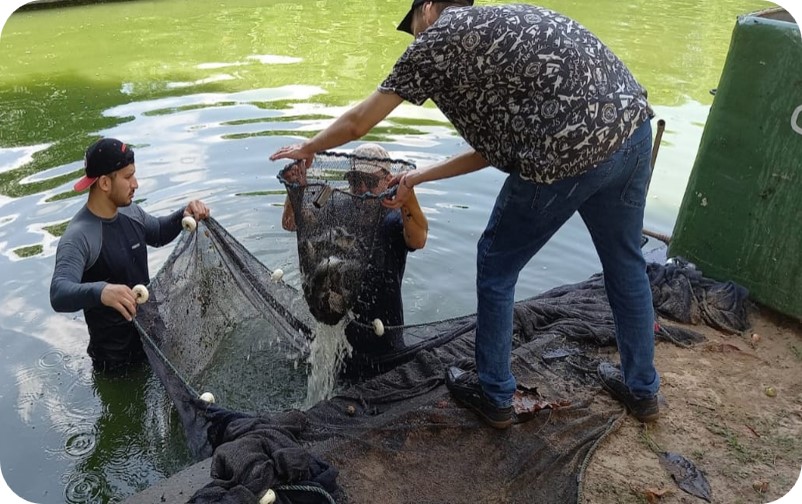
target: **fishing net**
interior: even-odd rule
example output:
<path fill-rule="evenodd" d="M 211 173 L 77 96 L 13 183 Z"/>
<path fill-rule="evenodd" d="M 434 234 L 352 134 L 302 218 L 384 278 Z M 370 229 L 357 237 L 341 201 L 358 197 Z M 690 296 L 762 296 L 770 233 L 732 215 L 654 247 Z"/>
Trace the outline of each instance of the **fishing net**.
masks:
<path fill-rule="evenodd" d="M 293 228 L 296 232 L 302 291 L 310 312 L 317 321 L 329 325 L 342 324 L 349 347 L 344 352 L 342 370 L 348 376 L 362 378 L 388 369 L 407 358 L 424 344 L 431 342 L 431 335 L 405 331 L 401 287 L 408 251 L 401 212 L 382 206 L 382 200 L 396 191 L 388 186 L 393 177 L 414 168 L 414 164 L 403 160 L 392 159 L 384 149 L 375 144 L 362 144 L 351 153 L 327 152 L 318 153 L 308 170 L 304 170 L 299 162 L 290 163 L 277 176 L 285 186 L 292 213 Z"/>
<path fill-rule="evenodd" d="M 386 187 L 388 178 L 414 167 L 411 163 L 386 157 L 324 152 L 316 155 L 312 164 L 304 174 L 298 162 L 290 164 L 282 170 L 278 177 L 287 189 L 288 198 L 292 205 L 297 232 L 298 255 L 304 296 L 314 317 L 325 324 L 334 325 L 356 306 L 365 280 L 383 273 L 379 269 L 385 264 L 385 248 L 380 236 L 381 225 L 391 211 L 382 205 L 381 200 L 394 192 Z M 367 153 L 381 154 L 375 150 Z"/>
<path fill-rule="evenodd" d="M 192 502 L 256 502 L 269 488 L 276 492 L 277 502 L 348 502 L 352 503 L 579 502 L 585 465 L 597 444 L 622 418 L 623 408 L 600 390 L 595 365 L 615 348 L 614 326 L 601 275 L 515 303 L 513 370 L 529 402 L 513 427 L 502 433 L 484 426 L 474 414 L 455 404 L 444 386 L 444 371 L 456 361 L 467 367 L 473 359 L 475 316 L 402 327 L 408 345 L 386 371 L 370 378 L 339 383 L 335 396 L 304 410 L 298 407 L 307 377 L 306 358 L 316 322 L 300 292 L 278 280 L 212 218 L 200 224 L 194 233 L 184 234 L 166 263 L 150 284 L 151 300 L 141 307 L 136 319 L 151 365 L 172 398 L 185 429 L 189 446 L 199 460 L 212 456 L 206 487 L 191 489 Z M 657 312 L 669 319 L 706 322 L 734 332 L 747 329 L 746 291 L 738 285 L 707 280 L 692 266 L 682 262 L 648 265 Z M 657 335 L 685 346 L 701 339 L 691 328 L 661 319 Z M 214 405 L 198 399 L 201 392 L 211 392 L 217 397 Z"/>

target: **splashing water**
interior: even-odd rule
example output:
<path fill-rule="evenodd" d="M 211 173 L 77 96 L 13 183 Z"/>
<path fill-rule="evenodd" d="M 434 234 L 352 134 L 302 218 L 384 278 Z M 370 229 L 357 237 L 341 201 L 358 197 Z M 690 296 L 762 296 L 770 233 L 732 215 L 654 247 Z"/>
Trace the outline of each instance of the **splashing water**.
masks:
<path fill-rule="evenodd" d="M 331 397 L 334 390 L 337 375 L 342 367 L 344 359 L 352 354 L 352 348 L 345 335 L 344 327 L 349 321 L 347 317 L 335 326 L 317 323 L 314 332 L 315 336 L 310 345 L 310 354 L 308 360 L 311 368 L 308 376 L 306 406 L 308 408 L 320 401 Z"/>

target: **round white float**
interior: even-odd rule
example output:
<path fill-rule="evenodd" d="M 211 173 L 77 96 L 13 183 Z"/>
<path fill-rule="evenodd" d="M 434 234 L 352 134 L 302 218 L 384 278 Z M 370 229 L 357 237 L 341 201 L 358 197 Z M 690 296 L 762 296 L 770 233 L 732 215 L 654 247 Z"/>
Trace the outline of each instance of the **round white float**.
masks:
<path fill-rule="evenodd" d="M 384 327 L 383 323 L 380 319 L 376 318 L 373 322 L 373 326 L 374 332 L 377 336 L 382 336 L 384 333 Z"/>
<path fill-rule="evenodd" d="M 201 400 L 207 403 L 212 404 L 216 401 L 212 393 L 208 392 L 203 392 L 199 397 Z"/>
<path fill-rule="evenodd" d="M 271 279 L 275 282 L 277 282 L 281 280 L 284 274 L 283 270 L 279 268 L 279 269 L 274 270 L 272 274 L 271 275 Z"/>
<path fill-rule="evenodd" d="M 195 230 L 197 226 L 196 220 L 191 216 L 185 216 L 182 220 L 182 226 L 186 231 L 191 232 Z"/>
<path fill-rule="evenodd" d="M 137 304 L 142 304 L 146 302 L 149 298 L 149 294 L 148 290 L 145 286 L 141 284 L 137 284 L 132 288 L 135 298 Z"/>
<path fill-rule="evenodd" d="M 259 504 L 273 504 L 276 500 L 276 495 L 274 491 L 272 489 L 268 489 L 267 491 L 262 497 L 259 501 Z"/>

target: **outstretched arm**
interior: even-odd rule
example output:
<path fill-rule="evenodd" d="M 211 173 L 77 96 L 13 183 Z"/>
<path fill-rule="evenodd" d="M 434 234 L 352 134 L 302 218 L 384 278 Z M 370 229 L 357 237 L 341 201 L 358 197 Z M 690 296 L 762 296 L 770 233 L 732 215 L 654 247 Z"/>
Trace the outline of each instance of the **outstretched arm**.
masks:
<path fill-rule="evenodd" d="M 297 184 L 301 186 L 307 185 L 307 179 L 305 169 L 298 163 L 294 163 L 283 170 L 282 175 L 285 181 L 292 184 Z M 294 208 L 290 199 L 289 189 L 284 205 L 282 217 L 282 228 L 287 231 L 295 231 L 297 227 L 294 214 Z"/>
<path fill-rule="evenodd" d="M 283 147 L 270 156 L 270 160 L 288 159 L 304 160 L 306 169 L 310 166 L 315 153 L 342 145 L 348 142 L 362 137 L 396 108 L 404 100 L 398 95 L 391 92 L 380 92 L 376 91 L 366 99 L 346 112 L 325 129 L 310 139 L 302 143 Z"/>
<path fill-rule="evenodd" d="M 198 220 L 202 220 L 210 217 L 210 210 L 201 200 L 193 200 L 188 203 L 186 207 L 165 216 L 155 217 L 146 212 L 138 206 L 131 205 L 131 211 L 138 213 L 137 219 L 141 221 L 145 228 L 145 237 L 148 245 L 156 247 L 161 247 L 173 241 L 179 234 L 182 228 L 181 223 L 183 217 L 191 216 Z"/>
<path fill-rule="evenodd" d="M 410 170 L 397 177 L 390 184 L 399 186 L 393 199 L 386 199 L 381 203 L 390 208 L 401 208 L 413 193 L 412 190 L 414 186 L 424 182 L 449 178 L 477 171 L 490 165 L 481 154 L 473 149 L 422 169 Z"/>

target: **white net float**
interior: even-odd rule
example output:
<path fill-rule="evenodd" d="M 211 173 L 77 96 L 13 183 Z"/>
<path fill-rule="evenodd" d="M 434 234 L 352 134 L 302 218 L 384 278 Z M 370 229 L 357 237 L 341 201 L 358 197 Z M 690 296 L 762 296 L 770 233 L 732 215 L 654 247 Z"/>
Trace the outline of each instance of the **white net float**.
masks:
<path fill-rule="evenodd" d="M 384 333 L 384 327 L 383 323 L 380 319 L 376 318 L 373 322 L 373 326 L 374 332 L 377 336 L 382 336 Z"/>
<path fill-rule="evenodd" d="M 259 504 L 271 504 L 275 503 L 276 499 L 276 495 L 274 491 L 272 489 L 268 489 L 266 492 L 259 501 Z"/>
<path fill-rule="evenodd" d="M 283 270 L 279 268 L 275 270 L 274 270 L 272 274 L 271 275 L 271 279 L 275 282 L 277 282 L 281 280 L 284 274 Z"/>
<path fill-rule="evenodd" d="M 132 288 L 135 298 L 137 304 L 143 304 L 148 300 L 149 296 L 149 291 L 145 286 L 141 284 L 137 284 Z"/>
<path fill-rule="evenodd" d="M 208 392 L 203 392 L 199 397 L 201 400 L 207 403 L 212 404 L 216 401 L 212 393 Z"/>
<path fill-rule="evenodd" d="M 191 216 L 185 216 L 182 220 L 182 226 L 186 231 L 191 232 L 195 230 L 197 226 L 196 220 Z"/>

